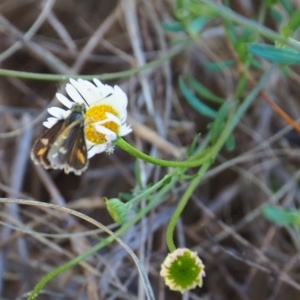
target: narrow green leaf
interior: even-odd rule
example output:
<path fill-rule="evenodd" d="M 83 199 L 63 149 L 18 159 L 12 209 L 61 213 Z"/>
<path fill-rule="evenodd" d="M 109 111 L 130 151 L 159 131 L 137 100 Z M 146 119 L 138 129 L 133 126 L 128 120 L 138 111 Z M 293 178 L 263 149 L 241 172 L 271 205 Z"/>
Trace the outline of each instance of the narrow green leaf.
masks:
<path fill-rule="evenodd" d="M 210 124 L 211 142 L 213 144 L 216 142 L 224 126 L 226 115 L 227 117 L 228 109 L 228 105 L 226 101 L 220 108 L 217 113 L 216 117 L 212 123 Z"/>
<path fill-rule="evenodd" d="M 176 0 L 177 9 L 183 9 L 184 7 L 184 0 Z"/>
<path fill-rule="evenodd" d="M 229 20 L 226 20 L 225 18 L 224 22 L 227 35 L 232 45 L 235 45 L 238 39 L 237 38 L 235 30 L 235 26 L 233 22 Z"/>
<path fill-rule="evenodd" d="M 300 62 L 300 53 L 296 51 L 289 49 L 277 48 L 274 46 L 262 44 L 248 44 L 247 48 L 249 52 L 255 55 L 274 62 L 288 64 L 299 64 Z"/>
<path fill-rule="evenodd" d="M 268 220 L 273 222 L 279 225 L 296 225 L 297 223 L 298 213 L 294 211 L 285 210 L 285 209 L 279 207 L 268 205 L 267 205 L 262 208 L 262 212 L 263 214 Z"/>
<path fill-rule="evenodd" d="M 165 179 L 164 178 L 163 184 L 166 185 L 167 185 L 171 182 L 172 178 L 173 177 L 169 176 Z"/>
<path fill-rule="evenodd" d="M 216 116 L 216 112 L 208 106 L 200 101 L 191 91 L 186 85 L 182 79 L 181 77 L 179 80 L 179 82 L 180 90 L 189 104 L 198 112 L 203 115 L 208 117 L 213 118 Z"/>
<path fill-rule="evenodd" d="M 281 14 L 276 7 L 271 7 L 270 10 L 270 14 L 271 16 L 276 22 L 281 23 L 282 23 L 283 19 L 282 15 Z"/>
<path fill-rule="evenodd" d="M 189 30 L 193 33 L 196 34 L 201 31 L 201 30 L 204 26 L 209 20 L 211 18 L 205 17 L 198 17 L 190 22 L 188 28 L 189 26 Z"/>
<path fill-rule="evenodd" d="M 235 98 L 238 99 L 241 97 L 247 86 L 248 80 L 247 76 L 246 74 L 242 74 L 242 75 L 239 80 L 235 93 Z"/>
<path fill-rule="evenodd" d="M 278 3 L 278 0 L 265 0 L 265 4 L 267 8 L 269 8 L 273 6 Z"/>
<path fill-rule="evenodd" d="M 127 202 L 131 200 L 131 199 L 135 197 L 130 193 L 121 192 L 118 194 L 118 198 L 119 198 L 125 202 Z"/>
<path fill-rule="evenodd" d="M 291 15 L 293 12 L 293 8 L 291 4 L 291 1 L 289 0 L 280 0 L 281 3 L 284 8 L 285 8 L 286 12 Z"/>
<path fill-rule="evenodd" d="M 232 151 L 235 149 L 236 145 L 235 139 L 233 135 L 234 134 L 230 134 L 225 144 L 227 151 L 231 152 Z"/>
<path fill-rule="evenodd" d="M 291 17 L 287 25 L 288 25 L 288 26 L 292 32 L 293 32 L 299 28 L 300 22 L 300 9 L 297 9 L 297 10 L 293 12 Z"/>
<path fill-rule="evenodd" d="M 222 98 L 218 96 L 213 93 L 207 88 L 195 79 L 193 76 L 189 75 L 188 74 L 187 78 L 189 85 L 193 88 L 196 93 L 200 95 L 200 96 L 217 103 L 221 103 L 221 104 L 225 102 L 225 99 Z"/>
<path fill-rule="evenodd" d="M 185 31 L 181 24 L 182 23 L 176 22 L 173 22 L 169 23 L 162 23 L 161 25 L 164 30 L 174 32 L 181 32 Z"/>
<path fill-rule="evenodd" d="M 235 61 L 233 60 L 226 60 L 226 61 L 215 63 L 204 63 L 204 67 L 208 70 L 213 72 L 215 71 L 217 72 L 235 65 Z"/>
<path fill-rule="evenodd" d="M 200 134 L 199 132 L 193 140 L 192 144 L 190 146 L 187 151 L 187 158 L 188 158 L 193 155 L 194 152 L 198 141 L 200 137 L 201 133 Z"/>
<path fill-rule="evenodd" d="M 243 28 L 241 35 L 241 36 L 240 40 L 241 38 L 244 42 L 248 41 L 249 42 L 254 40 L 255 38 L 253 34 L 253 31 L 247 28 Z"/>
<path fill-rule="evenodd" d="M 259 70 L 263 70 L 263 67 L 260 61 L 259 60 L 259 59 L 253 57 L 249 57 L 251 58 L 249 59 L 251 64 L 252 65 Z"/>

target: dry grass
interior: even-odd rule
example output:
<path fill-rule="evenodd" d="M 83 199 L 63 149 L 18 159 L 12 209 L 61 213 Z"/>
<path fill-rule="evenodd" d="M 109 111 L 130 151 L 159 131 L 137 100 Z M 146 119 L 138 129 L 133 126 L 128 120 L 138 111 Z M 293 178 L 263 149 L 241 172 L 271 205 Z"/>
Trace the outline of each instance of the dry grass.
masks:
<path fill-rule="evenodd" d="M 185 180 L 178 183 L 157 208 L 126 232 L 121 238 L 138 256 L 148 273 L 156 299 L 253 299 L 257 300 L 296 299 L 300 298 L 299 267 L 299 235 L 291 228 L 280 228 L 265 220 L 259 209 L 265 203 L 277 203 L 288 208 L 297 208 L 300 200 L 299 185 L 299 137 L 273 111 L 263 98 L 259 96 L 235 130 L 236 147 L 233 152 L 222 151 L 189 201 L 176 230 L 176 245 L 196 249 L 206 265 L 206 276 L 203 288 L 194 290 L 184 296 L 168 291 L 159 275 L 159 267 L 167 253 L 165 230 L 177 202 L 188 184 Z M 0 5 L 0 66 L 5 69 L 41 73 L 64 74 L 100 74 L 130 70 L 167 55 L 172 50 L 169 42 L 183 35 L 164 31 L 159 24 L 173 20 L 171 0 L 74 1 L 1 0 Z M 153 166 L 139 161 L 140 174 L 139 183 L 134 174 L 135 159 L 118 148 L 112 156 L 101 154 L 91 159 L 89 168 L 82 176 L 66 175 L 58 171 L 46 171 L 30 162 L 29 154 L 33 141 L 42 130 L 41 122 L 46 116 L 46 109 L 58 88 L 63 89 L 56 82 L 0 77 L 0 197 L 30 199 L 51 203 L 75 209 L 106 225 L 113 223 L 105 207 L 103 197 L 117 197 L 119 192 L 128 193 L 157 182 L 166 173 L 166 169 Z M 120 85 L 129 96 L 129 110 L 133 133 L 127 140 L 141 150 L 151 155 L 168 159 L 178 159 L 199 131 L 205 136 L 209 119 L 202 117 L 187 104 L 178 89 L 178 77 L 184 73 L 191 74 L 216 94 L 225 97 L 233 93 L 240 75 L 237 68 L 230 68 L 231 87 L 222 72 L 208 72 L 203 65 L 212 60 L 207 55 L 207 50 L 220 59 L 234 58 L 220 21 L 211 23 L 202 33 L 206 51 L 193 44 L 188 45 L 180 54 L 158 67 L 152 68 L 140 74 L 111 81 Z M 44 275 L 65 262 L 89 249 L 107 235 L 95 231 L 94 226 L 74 216 L 48 208 L 1 203 L 0 220 L 0 300 L 18 299 L 32 288 Z M 90 299 L 145 299 L 135 264 L 119 244 L 112 243 L 77 266 L 67 271 L 48 283 L 38 299 Z M 263 90 L 295 120 L 299 117 L 299 83 L 291 78 L 287 79 L 277 69 Z M 233 2 L 234 9 L 250 18 L 258 17 L 259 7 L 255 0 Z M 277 30 L 276 24 L 267 18 L 265 25 Z M 252 74 L 257 80 L 262 75 L 257 71 Z M 36 126 L 24 128 L 31 123 Z"/>

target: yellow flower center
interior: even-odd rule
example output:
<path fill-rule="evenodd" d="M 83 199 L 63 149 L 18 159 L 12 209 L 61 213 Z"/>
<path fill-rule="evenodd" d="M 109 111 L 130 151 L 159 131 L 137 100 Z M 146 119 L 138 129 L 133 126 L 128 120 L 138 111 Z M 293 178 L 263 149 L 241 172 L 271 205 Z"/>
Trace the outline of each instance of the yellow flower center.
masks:
<path fill-rule="evenodd" d="M 110 106 L 108 105 L 93 105 L 92 107 L 88 108 L 85 114 L 85 118 L 86 120 L 87 126 L 85 126 L 85 133 L 86 139 L 87 139 L 93 143 L 98 144 L 102 144 L 107 142 L 107 141 L 104 134 L 98 132 L 94 127 L 95 123 L 100 122 L 107 119 L 106 112 L 108 112 L 116 116 L 117 117 L 119 117 L 118 113 Z M 114 122 L 110 121 L 100 124 L 100 125 L 116 133 L 116 135 L 119 131 L 119 125 Z"/>

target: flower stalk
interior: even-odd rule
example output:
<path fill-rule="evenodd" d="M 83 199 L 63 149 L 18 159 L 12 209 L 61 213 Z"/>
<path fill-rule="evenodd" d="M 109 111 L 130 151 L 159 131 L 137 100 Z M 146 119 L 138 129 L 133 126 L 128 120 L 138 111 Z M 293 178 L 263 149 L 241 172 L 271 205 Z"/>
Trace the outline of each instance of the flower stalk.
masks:
<path fill-rule="evenodd" d="M 131 155 L 142 160 L 159 166 L 166 167 L 190 168 L 201 166 L 203 163 L 210 159 L 210 155 L 208 155 L 208 151 L 207 150 L 202 152 L 201 156 L 198 152 L 197 159 L 190 158 L 189 160 L 183 161 L 174 161 L 164 160 L 152 157 L 140 151 L 134 147 L 132 146 L 123 139 L 119 138 L 116 142 L 116 145 Z"/>

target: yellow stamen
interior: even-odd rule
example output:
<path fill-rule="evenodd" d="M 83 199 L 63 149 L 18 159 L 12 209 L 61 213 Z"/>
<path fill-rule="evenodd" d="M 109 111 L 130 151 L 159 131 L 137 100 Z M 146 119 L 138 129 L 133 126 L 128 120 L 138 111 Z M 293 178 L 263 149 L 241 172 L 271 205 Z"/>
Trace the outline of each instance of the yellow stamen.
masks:
<path fill-rule="evenodd" d="M 85 118 L 88 124 L 85 128 L 85 133 L 86 139 L 87 139 L 93 143 L 98 144 L 102 144 L 107 142 L 104 134 L 97 132 L 93 125 L 94 123 L 105 120 L 107 119 L 106 115 L 106 111 L 116 116 L 117 117 L 119 117 L 118 113 L 110 106 L 108 105 L 93 105 L 92 107 L 88 108 L 85 114 Z M 119 130 L 119 125 L 114 122 L 110 121 L 103 124 L 101 125 L 104 127 L 116 133 L 117 134 Z"/>

